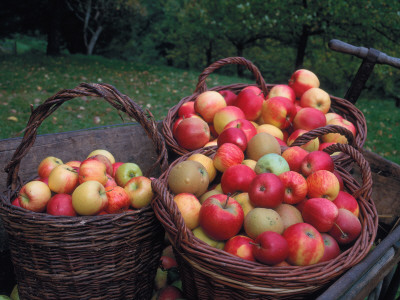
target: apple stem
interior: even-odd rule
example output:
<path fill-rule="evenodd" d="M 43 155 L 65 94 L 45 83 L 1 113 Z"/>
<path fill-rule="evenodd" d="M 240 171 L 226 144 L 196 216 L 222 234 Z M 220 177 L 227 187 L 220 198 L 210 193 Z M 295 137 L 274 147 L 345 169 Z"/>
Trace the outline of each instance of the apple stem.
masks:
<path fill-rule="evenodd" d="M 345 238 L 349 235 L 347 233 L 343 232 L 339 225 L 338 225 L 335 223 L 333 224 L 339 229 L 341 233 L 343 238 Z"/>
<path fill-rule="evenodd" d="M 224 209 L 227 207 L 229 200 L 231 194 L 229 193 L 228 192 L 227 197 L 224 204 Z"/>

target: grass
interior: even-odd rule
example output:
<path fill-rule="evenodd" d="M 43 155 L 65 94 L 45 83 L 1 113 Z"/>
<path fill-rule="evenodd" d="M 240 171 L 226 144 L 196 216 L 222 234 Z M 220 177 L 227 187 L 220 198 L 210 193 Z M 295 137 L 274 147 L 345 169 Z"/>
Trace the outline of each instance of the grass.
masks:
<path fill-rule="evenodd" d="M 147 65 L 93 56 L 73 55 L 66 55 L 58 57 L 48 57 L 42 54 L 23 54 L 18 56 L 6 55 L 0 56 L 0 120 L 4 125 L 0 127 L 0 139 L 16 137 L 21 135 L 30 115 L 30 105 L 36 107 L 46 99 L 62 89 L 73 88 L 82 82 L 100 82 L 112 84 L 120 91 L 127 95 L 144 108 L 148 108 L 158 121 L 166 116 L 168 109 L 174 105 L 182 98 L 191 94 L 194 91 L 200 71 L 188 71 L 162 66 Z M 373 151 L 394 162 L 400 163 L 400 156 L 397 148 L 400 143 L 400 108 L 395 107 L 394 101 L 382 99 L 369 99 L 363 96 L 359 99 L 357 106 L 364 114 L 367 121 L 368 131 L 367 140 L 365 145 L 366 149 Z M 102 99 L 85 99 L 79 98 L 67 102 L 43 122 L 39 129 L 39 134 L 60 132 L 88 128 L 97 126 L 117 124 L 132 121 L 128 119 L 122 121 L 117 111 Z M 213 74 L 207 81 L 208 86 L 224 85 L 233 83 L 253 81 Z"/>

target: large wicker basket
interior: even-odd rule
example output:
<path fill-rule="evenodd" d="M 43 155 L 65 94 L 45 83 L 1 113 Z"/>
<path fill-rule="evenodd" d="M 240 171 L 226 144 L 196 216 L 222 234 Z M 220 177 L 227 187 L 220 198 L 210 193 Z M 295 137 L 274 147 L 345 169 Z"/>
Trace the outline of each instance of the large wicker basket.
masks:
<path fill-rule="evenodd" d="M 250 61 L 242 57 L 229 57 L 215 62 L 206 68 L 199 76 L 197 85 L 193 94 L 182 99 L 174 106 L 170 108 L 164 120 L 162 129 L 168 148 L 177 154 L 182 155 L 189 152 L 189 151 L 181 147 L 173 137 L 172 130 L 174 122 L 178 117 L 178 111 L 181 105 L 187 102 L 195 100 L 199 94 L 207 90 L 206 80 L 208 76 L 218 69 L 226 65 L 235 64 L 245 66 L 253 74 L 257 85 L 266 96 L 268 92 L 275 84 L 266 84 L 258 68 Z M 362 112 L 347 100 L 330 95 L 331 99 L 331 112 L 336 112 L 354 124 L 357 132 L 352 145 L 358 148 L 362 148 L 365 142 L 367 134 L 367 127 L 365 118 Z M 216 86 L 209 89 L 215 91 L 230 90 L 237 94 L 245 87 L 250 85 L 248 84 L 240 83 L 222 86 Z M 342 154 L 335 157 L 335 161 L 350 170 L 351 168 L 352 159 L 348 155 Z"/>
<path fill-rule="evenodd" d="M 65 102 L 77 97 L 98 97 L 103 98 L 119 111 L 123 112 L 138 121 L 154 144 L 155 153 L 154 166 L 165 171 L 168 165 L 167 153 L 162 135 L 158 131 L 154 120 L 148 117 L 137 104 L 108 84 L 82 84 L 71 90 L 62 90 L 47 100 L 33 111 L 27 125 L 24 136 L 12 159 L 5 169 L 8 174 L 8 189 L 2 196 L 0 204 L 0 214 L 8 236 L 9 246 L 17 280 L 20 298 L 27 299 L 151 299 L 155 274 L 158 266 L 164 239 L 164 231 L 157 219 L 150 205 L 142 209 L 118 214 L 72 217 L 54 216 L 43 213 L 36 213 L 10 204 L 17 194 L 23 182 L 18 175 L 21 160 L 27 153 L 35 141 L 37 130 L 43 120 Z"/>
<path fill-rule="evenodd" d="M 357 198 L 360 208 L 360 219 L 362 226 L 361 234 L 352 246 L 345 250 L 335 259 L 309 266 L 300 267 L 296 266 L 278 267 L 273 267 L 241 259 L 224 251 L 212 247 L 195 237 L 191 230 L 187 228 L 168 188 L 167 179 L 169 172 L 174 165 L 186 159 L 191 153 L 184 155 L 172 163 L 167 171 L 157 180 L 152 183 L 157 196 L 152 203 L 155 213 L 167 232 L 175 251 L 183 283 L 184 294 L 189 299 L 240 299 L 311 298 L 315 296 L 347 270 L 361 261 L 369 251 L 375 239 L 378 223 L 377 211 L 371 197 L 372 180 L 369 165 L 360 152 L 349 145 L 335 144 L 324 150 L 330 153 L 340 151 L 349 155 L 360 168 L 363 181 L 360 185 L 346 170 L 335 162 L 335 168 L 343 178 L 346 190 Z M 215 154 L 216 147 L 196 150 L 192 153 L 202 153 L 211 157 Z"/>

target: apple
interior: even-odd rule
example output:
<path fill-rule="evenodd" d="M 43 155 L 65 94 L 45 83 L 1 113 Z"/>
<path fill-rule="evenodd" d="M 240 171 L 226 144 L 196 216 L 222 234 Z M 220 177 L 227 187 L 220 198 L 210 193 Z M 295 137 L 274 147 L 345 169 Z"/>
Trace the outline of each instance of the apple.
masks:
<path fill-rule="evenodd" d="M 300 172 L 301 164 L 304 158 L 309 152 L 298 146 L 294 146 L 288 148 L 282 152 L 282 156 L 287 162 L 291 171 Z"/>
<path fill-rule="evenodd" d="M 187 160 L 191 160 L 196 161 L 202 164 L 206 170 L 208 174 L 209 180 L 209 182 L 211 182 L 215 179 L 217 172 L 213 162 L 213 159 L 203 154 L 199 153 L 195 153 L 191 155 L 190 155 Z"/>
<path fill-rule="evenodd" d="M 72 194 L 72 204 L 75 211 L 80 215 L 95 215 L 104 209 L 105 209 L 108 203 L 108 200 L 104 186 L 98 181 L 94 180 L 90 180 L 84 182 L 77 186 L 77 187 Z"/>
<path fill-rule="evenodd" d="M 105 185 L 104 184 L 105 188 L 111 187 L 113 187 L 117 186 L 117 184 L 115 180 L 111 175 L 107 174 L 107 181 Z"/>
<path fill-rule="evenodd" d="M 153 198 L 154 194 L 151 185 L 151 180 L 144 176 L 137 176 L 130 179 L 124 186 L 125 192 L 128 194 L 131 207 L 138 209 L 142 208 L 150 204 L 150 203 Z"/>
<path fill-rule="evenodd" d="M 63 164 L 62 160 L 53 156 L 49 156 L 45 158 L 40 162 L 37 170 L 39 177 L 43 178 L 47 178 L 52 170 L 57 166 Z"/>
<path fill-rule="evenodd" d="M 312 173 L 319 170 L 327 170 L 331 172 L 335 171 L 334 170 L 334 162 L 331 156 L 327 153 L 326 152 L 317 150 L 309 153 L 307 155 L 303 160 L 301 164 L 301 173 L 306 177 L 310 175 Z"/>
<path fill-rule="evenodd" d="M 260 116 L 263 108 L 264 98 L 262 94 L 257 94 L 253 91 L 249 89 L 242 89 L 237 96 L 235 103 L 235 106 L 239 107 L 244 113 L 245 117 L 245 119 L 252 121 L 257 120 Z"/>
<path fill-rule="evenodd" d="M 264 123 L 273 125 L 281 129 L 285 129 L 291 126 L 296 114 L 296 110 L 294 104 L 288 98 L 282 97 L 274 97 L 265 101 L 263 105 L 262 112 L 262 116 Z"/>
<path fill-rule="evenodd" d="M 192 194 L 188 193 L 181 193 L 174 196 L 174 200 L 185 223 L 188 228 L 192 230 L 199 226 L 199 217 L 201 206 L 201 204 L 197 198 L 197 197 Z"/>
<path fill-rule="evenodd" d="M 238 107 L 234 106 L 226 106 L 215 113 L 214 117 L 213 122 L 214 127 L 217 133 L 220 134 L 228 123 L 235 120 L 240 119 L 245 119 L 245 115 L 243 111 Z"/>
<path fill-rule="evenodd" d="M 341 192 L 343 189 L 344 191 L 344 184 L 342 176 L 341 176 L 337 170 L 334 170 L 333 172 L 337 178 L 339 182 Z"/>
<path fill-rule="evenodd" d="M 273 231 L 279 234 L 282 234 L 284 230 L 283 222 L 280 216 L 275 210 L 267 208 L 256 207 L 247 214 L 244 220 L 244 228 L 247 235 L 251 238 L 256 239 L 259 234 L 266 231 Z"/>
<path fill-rule="evenodd" d="M 77 216 L 77 214 L 72 205 L 72 197 L 70 194 L 60 193 L 51 197 L 47 204 L 46 211 L 47 213 L 52 215 L 67 216 Z"/>
<path fill-rule="evenodd" d="M 359 215 L 359 206 L 357 201 L 355 197 L 348 193 L 348 192 L 340 190 L 337 197 L 335 198 L 333 202 L 337 207 L 338 208 L 343 208 L 348 210 L 354 214 L 357 218 Z"/>
<path fill-rule="evenodd" d="M 353 213 L 348 210 L 343 208 L 338 208 L 338 216 L 332 228 L 328 233 L 337 241 L 339 245 L 346 245 L 352 243 L 360 235 L 362 228 L 361 224 L 359 220 Z"/>
<path fill-rule="evenodd" d="M 203 120 L 202 117 L 196 114 L 187 114 L 187 115 L 179 117 L 173 122 L 172 131 L 174 137 L 176 136 L 176 132 L 177 128 L 182 121 L 186 119 L 192 118 L 196 118 L 202 120 Z"/>
<path fill-rule="evenodd" d="M 107 150 L 103 149 L 97 149 L 93 151 L 86 157 L 88 158 L 95 155 L 100 154 L 104 155 L 105 156 L 109 159 L 112 164 L 115 163 L 115 159 L 112 153 Z"/>
<path fill-rule="evenodd" d="M 235 120 L 234 120 L 225 125 L 224 129 L 225 129 L 233 127 L 241 129 L 245 134 L 248 142 L 249 141 L 250 141 L 253 136 L 257 134 L 257 130 L 255 126 L 251 121 L 244 119 L 237 119 Z"/>
<path fill-rule="evenodd" d="M 317 137 L 300 146 L 300 147 L 309 152 L 317 151 L 319 149 L 320 141 L 319 143 L 319 138 Z M 287 140 L 287 145 L 290 146 L 293 144 L 298 137 L 304 134 L 309 131 L 302 129 L 297 129 L 291 133 Z"/>
<path fill-rule="evenodd" d="M 255 160 L 249 159 L 244 159 L 242 162 L 242 164 L 249 166 L 250 168 L 254 170 L 257 162 Z"/>
<path fill-rule="evenodd" d="M 48 185 L 48 177 L 44 178 L 39 177 L 34 180 L 36 180 L 41 181 L 46 184 Z"/>
<path fill-rule="evenodd" d="M 67 165 L 72 167 L 78 171 L 79 169 L 79 167 L 81 163 L 81 161 L 73 160 L 71 161 L 69 161 L 65 163 Z"/>
<path fill-rule="evenodd" d="M 95 180 L 99 182 L 103 185 L 105 185 L 108 179 L 107 177 L 106 166 L 105 164 L 97 160 L 92 159 L 88 158 L 83 161 L 82 162 L 79 169 L 78 178 L 80 184 L 81 184 L 86 181 L 88 181 Z"/>
<path fill-rule="evenodd" d="M 205 233 L 201 226 L 198 227 L 192 230 L 193 233 L 195 237 L 199 239 L 212 247 L 219 249 L 223 249 L 225 245 L 225 242 L 223 241 L 219 241 L 212 238 Z"/>
<path fill-rule="evenodd" d="M 250 141 L 248 141 L 246 152 L 248 158 L 257 161 L 264 155 L 270 153 L 275 153 L 281 155 L 281 148 L 278 142 L 274 136 L 268 133 L 264 132 L 260 132 L 255 135 Z"/>
<path fill-rule="evenodd" d="M 294 103 L 296 99 L 296 96 L 293 89 L 288 85 L 284 84 L 279 84 L 275 85 L 270 89 L 268 94 L 266 98 L 267 100 L 270 98 L 278 96 L 281 97 L 285 97 L 289 99 L 292 103 Z"/>
<path fill-rule="evenodd" d="M 309 131 L 317 128 L 326 126 L 326 119 L 324 113 L 317 109 L 312 107 L 304 107 L 298 111 L 293 120 L 293 126 L 294 130 L 301 129 Z"/>
<path fill-rule="evenodd" d="M 265 98 L 266 95 L 263 94 L 263 92 L 258 86 L 254 85 L 249 85 L 245 87 L 241 90 L 243 91 L 244 90 L 249 90 L 253 91 L 256 95 L 261 95 Z"/>
<path fill-rule="evenodd" d="M 186 118 L 180 122 L 176 129 L 174 137 L 175 137 L 178 144 L 182 147 L 187 150 L 195 150 L 200 148 L 204 146 L 210 139 L 210 130 L 208 124 L 203 120 L 199 118 Z"/>
<path fill-rule="evenodd" d="M 13 205 L 19 207 L 21 207 L 18 197 L 14 199 L 11 203 Z"/>
<path fill-rule="evenodd" d="M 240 129 L 236 127 L 230 127 L 232 128 L 227 128 L 222 131 L 219 135 L 217 141 L 217 143 L 218 147 L 225 143 L 231 143 L 236 145 L 243 151 L 245 151 L 247 147 L 247 138 L 244 132 Z"/>
<path fill-rule="evenodd" d="M 286 161 L 281 155 L 274 153 L 268 153 L 259 158 L 257 162 L 255 167 L 255 171 L 257 174 L 266 173 L 272 173 L 279 176 L 281 174 L 290 170 L 289 164 Z"/>
<path fill-rule="evenodd" d="M 109 187 L 105 189 L 108 201 L 108 203 L 105 209 L 105 211 L 109 214 L 117 214 L 128 210 L 130 205 L 130 199 L 128 194 L 124 188 L 119 186 L 114 186 L 116 187 Z"/>
<path fill-rule="evenodd" d="M 224 97 L 227 106 L 234 106 L 235 104 L 236 98 L 237 96 L 233 91 L 229 90 L 222 90 L 218 92 Z"/>
<path fill-rule="evenodd" d="M 160 267 L 157 267 L 154 280 L 154 286 L 155 294 L 158 298 L 158 291 L 167 286 L 168 276 L 168 270 L 166 270 Z M 158 299 L 157 297 L 156 299 Z"/>
<path fill-rule="evenodd" d="M 284 186 L 283 203 L 292 204 L 296 204 L 302 201 L 306 197 L 308 188 L 307 182 L 305 178 L 299 173 L 294 171 L 287 171 L 282 173 L 278 176 Z"/>
<path fill-rule="evenodd" d="M 214 165 L 217 170 L 221 172 L 225 172 L 225 170 L 229 167 L 234 165 L 241 164 L 244 159 L 244 154 L 242 150 L 236 145 L 231 143 L 225 143 L 218 147 L 218 148 L 215 155 L 213 159 Z"/>
<path fill-rule="evenodd" d="M 310 198 L 304 205 L 302 212 L 302 216 L 305 222 L 310 224 L 314 226 L 319 232 L 328 232 L 332 227 L 338 216 L 338 209 L 335 204 L 331 201 L 325 198 Z"/>
<path fill-rule="evenodd" d="M 221 184 L 222 190 L 224 194 L 232 194 L 236 192 L 248 192 L 250 184 L 253 179 L 256 175 L 255 171 L 249 167 L 243 164 L 238 164 L 228 167 L 223 173 L 221 179 Z"/>
<path fill-rule="evenodd" d="M 331 201 L 332 201 L 336 198 L 338 194 L 340 189 L 340 185 L 338 180 L 336 176 L 332 172 L 325 170 L 318 170 L 308 176 L 306 180 L 307 182 L 308 190 L 307 194 L 308 198 L 326 198 Z"/>
<path fill-rule="evenodd" d="M 121 167 L 121 165 L 125 163 L 123 162 L 116 162 L 112 164 L 113 168 L 112 178 L 113 177 L 114 179 L 115 177 L 116 172 L 120 165 Z"/>
<path fill-rule="evenodd" d="M 163 254 L 160 258 L 162 268 L 165 270 L 168 270 L 174 267 L 177 267 L 178 265 L 176 259 L 173 257 L 168 256 L 164 255 Z"/>
<path fill-rule="evenodd" d="M 182 299 L 183 295 L 181 290 L 178 288 L 172 285 L 167 285 L 159 290 L 157 300 L 175 300 Z"/>
<path fill-rule="evenodd" d="M 208 123 L 213 121 L 214 116 L 216 112 L 223 108 L 227 106 L 224 98 L 221 94 L 216 91 L 205 91 L 197 96 L 194 102 L 194 108 L 197 113 Z"/>
<path fill-rule="evenodd" d="M 273 208 L 277 206 L 282 203 L 284 195 L 285 189 L 283 184 L 277 175 L 270 173 L 261 173 L 256 176 L 251 182 L 248 191 L 250 199 L 252 205 L 256 207 Z"/>
<path fill-rule="evenodd" d="M 184 103 L 179 107 L 178 112 L 178 116 L 181 117 L 189 115 L 197 114 L 196 113 L 194 106 L 194 101 L 189 101 L 185 103 Z"/>
<path fill-rule="evenodd" d="M 204 145 L 204 147 L 208 147 L 217 146 L 217 140 L 216 139 L 211 141 L 210 141 Z"/>
<path fill-rule="evenodd" d="M 308 89 L 306 92 L 305 91 L 301 97 L 300 102 L 300 106 L 305 107 L 312 107 L 317 109 L 321 111 L 322 113 L 327 114 L 330 109 L 331 105 L 331 101 L 330 97 L 328 93 L 322 89 L 317 87 L 316 87 Z"/>
<path fill-rule="evenodd" d="M 312 265 L 318 263 L 321 259 L 323 255 L 324 251 L 324 243 L 321 234 L 310 224 L 302 222 L 304 223 L 297 223 L 289 227 L 283 232 L 283 236 L 286 240 L 288 242 L 289 252 L 287 260 L 291 265 L 301 266 L 305 266 Z"/>
<path fill-rule="evenodd" d="M 115 174 L 115 180 L 118 186 L 124 187 L 127 182 L 131 179 L 138 176 L 142 176 L 143 174 L 140 167 L 135 163 L 130 162 L 126 162 L 119 166 Z"/>
<path fill-rule="evenodd" d="M 336 113 L 332 112 L 329 112 L 325 114 L 325 116 L 327 124 L 328 124 L 329 121 L 335 119 L 337 119 L 342 120 L 343 118 L 342 116 Z"/>
<path fill-rule="evenodd" d="M 284 139 L 284 135 L 281 129 L 271 124 L 261 124 L 255 129 L 257 129 L 257 133 L 264 132 L 268 133 L 279 139 L 283 141 Z"/>
<path fill-rule="evenodd" d="M 65 164 L 61 164 L 54 168 L 49 175 L 48 180 L 48 185 L 51 191 L 55 193 L 62 193 L 71 194 L 78 184 L 78 174 L 74 168 Z"/>
<path fill-rule="evenodd" d="M 230 197 L 223 194 L 218 194 L 208 198 L 201 206 L 199 218 L 200 224 L 205 233 L 215 240 L 226 240 L 236 235 L 240 230 L 242 228 L 244 217 L 243 209 L 237 201 Z"/>
<path fill-rule="evenodd" d="M 329 261 L 330 260 L 335 258 L 341 254 L 341 250 L 337 242 L 332 236 L 327 233 L 321 233 L 322 238 L 323 238 L 325 249 L 324 248 L 324 253 L 320 261 L 321 262 Z"/>
<path fill-rule="evenodd" d="M 348 142 L 347 138 L 343 135 L 339 133 L 330 133 L 323 135 L 321 138 L 323 142 L 331 142 L 336 143 L 347 144 Z M 356 130 L 355 125 L 351 122 L 343 118 L 344 119 L 333 119 L 328 122 L 327 121 L 327 125 L 337 125 L 343 127 L 347 129 L 352 133 L 355 138 L 356 134 Z"/>
<path fill-rule="evenodd" d="M 113 165 L 108 158 L 104 155 L 100 154 L 98 154 L 91 156 L 86 159 L 92 159 L 97 160 L 105 164 L 106 168 L 106 173 L 110 175 L 114 174 L 113 173 Z"/>
<path fill-rule="evenodd" d="M 252 243 L 254 243 L 254 240 L 247 236 L 241 235 L 237 235 L 231 238 L 226 242 L 223 250 L 234 255 L 246 260 L 253 261 L 255 261 L 255 258 L 253 254 L 253 247 Z"/>
<path fill-rule="evenodd" d="M 245 217 L 254 207 L 251 203 L 249 196 L 247 192 L 243 192 L 245 193 L 240 193 L 233 196 L 233 197 L 242 207 L 244 214 Z"/>
<path fill-rule="evenodd" d="M 283 223 L 284 230 L 290 226 L 297 223 L 301 223 L 304 222 L 300 210 L 293 205 L 284 203 L 282 203 L 277 207 L 273 209 L 280 215 Z"/>
<path fill-rule="evenodd" d="M 265 231 L 258 235 L 255 241 L 253 249 L 253 254 L 257 261 L 266 264 L 271 265 L 275 265 L 285 260 L 288 256 L 289 252 L 289 248 L 288 243 L 282 235 L 272 231 Z"/>
<path fill-rule="evenodd" d="M 311 88 L 320 86 L 320 83 L 318 78 L 315 73 L 309 70 L 305 69 L 297 69 L 291 76 L 288 85 L 293 89 L 296 96 L 296 97 L 300 99 L 304 92 Z"/>
<path fill-rule="evenodd" d="M 47 204 L 51 197 L 51 191 L 47 184 L 41 181 L 34 180 L 29 182 L 22 186 L 17 196 L 19 201 L 20 207 L 36 212 L 41 212 L 45 211 Z"/>

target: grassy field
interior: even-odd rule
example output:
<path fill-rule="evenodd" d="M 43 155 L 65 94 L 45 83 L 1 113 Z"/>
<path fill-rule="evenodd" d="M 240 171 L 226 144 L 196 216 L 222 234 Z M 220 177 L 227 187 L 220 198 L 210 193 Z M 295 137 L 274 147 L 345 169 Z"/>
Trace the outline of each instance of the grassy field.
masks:
<path fill-rule="evenodd" d="M 168 108 L 174 105 L 182 98 L 191 94 L 194 90 L 200 71 L 188 71 L 160 66 L 154 66 L 116 60 L 112 60 L 94 56 L 69 55 L 58 57 L 47 57 L 41 54 L 14 55 L 0 56 L 0 119 L 2 123 L 0 130 L 0 139 L 4 139 L 21 136 L 30 114 L 31 104 L 35 108 L 46 99 L 60 90 L 73 88 L 82 82 L 100 82 L 112 84 L 120 91 L 127 95 L 144 108 L 148 108 L 159 121 L 166 115 Z M 398 148 L 400 144 L 400 108 L 395 107 L 395 102 L 383 99 L 368 99 L 364 93 L 356 105 L 363 112 L 367 120 L 368 132 L 365 147 L 395 162 L 400 164 L 400 154 Z M 113 124 L 118 124 L 132 121 L 126 118 L 123 121 L 117 111 L 104 100 L 79 98 L 67 102 L 42 123 L 39 129 L 39 134 L 60 132 Z M 209 87 L 242 82 L 253 82 L 243 79 L 212 74 L 207 83 Z"/>

